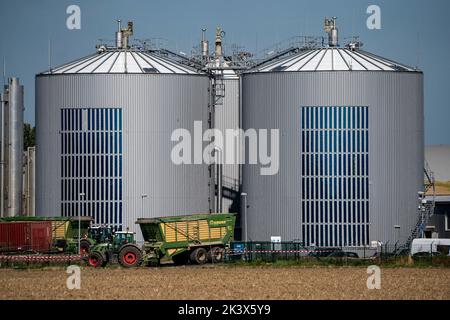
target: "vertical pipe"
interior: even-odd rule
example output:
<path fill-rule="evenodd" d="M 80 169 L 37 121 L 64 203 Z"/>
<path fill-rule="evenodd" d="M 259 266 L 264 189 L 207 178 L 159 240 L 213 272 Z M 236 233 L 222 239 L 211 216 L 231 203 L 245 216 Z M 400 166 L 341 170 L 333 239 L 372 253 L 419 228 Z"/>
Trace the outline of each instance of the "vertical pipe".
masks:
<path fill-rule="evenodd" d="M 218 213 L 222 213 L 223 209 L 223 190 L 222 173 L 223 169 L 222 152 L 218 147 L 216 147 L 215 152 L 217 156 L 216 157 L 216 171 L 217 191 L 217 195 L 216 212 Z"/>
<path fill-rule="evenodd" d="M 217 27 L 216 30 L 215 47 L 215 57 L 218 58 L 222 57 L 223 52 L 222 49 L 222 29 L 219 27 Z"/>
<path fill-rule="evenodd" d="M 241 193 L 242 199 L 243 197 L 242 205 L 243 209 L 240 211 L 244 213 L 244 241 L 247 242 L 248 242 L 248 235 L 247 220 L 248 222 L 247 215 L 247 193 Z"/>
<path fill-rule="evenodd" d="M 22 214 L 23 171 L 23 110 L 24 106 L 23 101 L 23 87 L 19 82 L 19 78 L 11 78 L 9 82 L 9 136 L 8 183 L 9 187 L 8 198 L 8 206 L 9 216 L 17 216 Z"/>
<path fill-rule="evenodd" d="M 118 26 L 118 31 L 116 33 L 116 47 L 119 49 L 123 48 L 122 47 L 122 37 L 121 24 L 121 20 L 117 20 Z"/>
<path fill-rule="evenodd" d="M 201 41 L 200 45 L 201 49 L 201 54 L 203 63 L 206 63 L 208 59 L 209 53 L 209 44 L 207 40 L 205 38 L 205 34 L 206 30 L 204 27 L 202 30 L 201 37 Z"/>
<path fill-rule="evenodd" d="M 31 147 L 28 147 L 24 154 L 26 154 L 25 158 L 24 169 L 24 206 L 23 211 L 25 216 L 35 216 L 35 146 Z"/>
<path fill-rule="evenodd" d="M 28 188 L 29 204 L 28 206 L 29 210 L 28 215 L 31 216 L 35 216 L 35 147 L 30 147 L 29 149 L 28 168 Z"/>
<path fill-rule="evenodd" d="M 212 75 L 211 75 L 209 83 L 209 102 L 208 106 L 209 112 L 208 129 L 210 129 L 214 127 L 215 117 L 215 102 L 214 104 L 215 99 L 213 87 L 214 76 Z M 216 184 L 215 177 L 216 177 L 215 172 L 215 166 L 211 164 L 210 166 L 209 164 L 209 174 L 210 172 L 209 181 L 209 185 L 210 197 L 209 195 L 210 203 L 210 213 L 211 213 L 216 209 L 215 206 L 215 182 Z"/>
<path fill-rule="evenodd" d="M 4 172 L 5 150 L 5 146 L 4 148 L 5 140 L 5 116 L 4 118 L 5 112 L 4 112 L 6 105 L 6 94 L 1 94 L 1 108 L 0 112 L 1 116 L 1 120 L 0 125 L 1 125 L 0 140 L 1 145 L 0 146 L 0 217 L 1 217 L 5 216 L 4 195 Z"/>
<path fill-rule="evenodd" d="M 238 150 L 238 171 L 239 187 L 238 185 L 239 190 L 240 190 L 242 183 L 243 178 L 242 177 L 242 169 L 244 161 L 243 160 L 244 151 L 243 148 L 243 136 L 241 136 L 241 131 L 240 129 L 238 144 L 239 145 Z M 238 122 L 239 126 L 238 128 L 243 130 L 243 111 L 242 107 L 243 103 L 242 90 L 242 74 L 240 74 L 239 77 L 239 88 L 238 95 L 239 99 L 238 114 Z"/>

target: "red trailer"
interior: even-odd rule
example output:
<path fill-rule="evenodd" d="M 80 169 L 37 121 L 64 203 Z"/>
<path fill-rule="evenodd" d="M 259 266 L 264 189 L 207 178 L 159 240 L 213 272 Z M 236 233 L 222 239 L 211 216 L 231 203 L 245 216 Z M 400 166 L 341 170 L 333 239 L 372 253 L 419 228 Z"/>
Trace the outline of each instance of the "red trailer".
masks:
<path fill-rule="evenodd" d="M 52 247 L 52 225 L 50 221 L 30 221 L 28 222 L 0 222 L 0 252 L 6 253 L 7 252 L 38 252 L 42 253 L 49 252 Z"/>

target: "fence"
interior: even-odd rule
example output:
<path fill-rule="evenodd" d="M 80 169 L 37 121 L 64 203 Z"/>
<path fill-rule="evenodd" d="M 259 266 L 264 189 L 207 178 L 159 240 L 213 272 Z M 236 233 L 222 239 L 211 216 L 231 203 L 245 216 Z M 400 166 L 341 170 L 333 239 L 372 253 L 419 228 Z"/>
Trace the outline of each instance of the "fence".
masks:
<path fill-rule="evenodd" d="M 444 262 L 445 265 L 450 265 L 449 246 L 429 245 L 412 248 L 406 245 L 390 244 L 379 245 L 375 247 L 366 246 L 356 247 L 327 247 L 305 246 L 301 243 L 297 242 L 283 242 L 279 243 L 267 242 L 232 242 L 225 261 L 230 262 L 266 262 L 289 261 L 308 262 L 324 264 L 346 264 L 399 263 L 419 263 L 432 264 Z"/>

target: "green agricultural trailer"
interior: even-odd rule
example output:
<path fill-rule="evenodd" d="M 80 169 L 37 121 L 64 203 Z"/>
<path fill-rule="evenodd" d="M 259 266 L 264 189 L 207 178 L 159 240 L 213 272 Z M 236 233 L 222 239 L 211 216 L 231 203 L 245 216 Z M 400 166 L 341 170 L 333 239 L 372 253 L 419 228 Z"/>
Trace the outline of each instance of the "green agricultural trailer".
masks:
<path fill-rule="evenodd" d="M 112 242 L 113 236 L 112 228 L 107 226 L 92 226 L 91 224 L 94 220 L 93 218 L 88 216 L 60 217 L 48 217 L 38 216 L 34 217 L 22 216 L 18 216 L 14 217 L 6 217 L 0 218 L 0 223 L 26 223 L 30 224 L 39 223 L 48 223 L 50 231 L 45 241 L 51 243 L 52 251 L 75 253 L 78 251 L 78 236 L 80 233 L 80 252 L 83 254 L 88 254 L 92 246 L 101 243 L 107 243 Z M 14 232 L 21 232 L 16 227 Z M 80 227 L 80 232 L 77 231 Z M 3 245 L 0 242 L 0 247 Z"/>
<path fill-rule="evenodd" d="M 130 232 L 115 232 L 111 243 L 102 243 L 92 247 L 88 261 L 90 265 L 95 267 L 104 266 L 109 262 L 118 261 L 123 267 L 135 267 L 141 264 L 150 265 L 159 265 L 162 259 L 172 260 L 177 264 L 185 264 L 189 262 L 195 264 L 203 264 L 207 262 L 218 263 L 223 261 L 225 250 L 233 239 L 235 220 L 235 214 L 197 214 L 193 215 L 138 219 L 137 224 L 139 224 L 145 241 L 142 249 L 137 246 L 134 239 L 134 234 Z"/>
<path fill-rule="evenodd" d="M 214 213 L 210 214 L 202 214 L 144 219 L 138 219 L 136 223 L 139 224 L 145 241 L 142 250 L 143 251 L 142 260 L 145 264 L 159 263 L 162 258 L 171 258 L 175 264 L 185 264 L 189 262 L 195 264 L 203 264 L 207 262 L 218 263 L 223 261 L 225 250 L 233 239 L 234 230 L 236 217 L 235 214 L 223 214 Z"/>
<path fill-rule="evenodd" d="M 6 217 L 0 218 L 0 224 L 3 235 L 0 247 L 12 246 L 26 250 L 30 246 L 32 242 L 41 243 L 37 251 L 41 251 L 73 253 L 77 252 L 78 244 L 78 229 L 80 224 L 80 233 L 82 237 L 81 244 L 81 249 L 88 251 L 90 246 L 95 243 L 95 240 L 89 237 L 90 231 L 89 227 L 93 219 L 90 217 L 64 217 L 36 217 L 18 216 L 16 217 Z M 29 246 L 26 242 L 30 242 Z"/>

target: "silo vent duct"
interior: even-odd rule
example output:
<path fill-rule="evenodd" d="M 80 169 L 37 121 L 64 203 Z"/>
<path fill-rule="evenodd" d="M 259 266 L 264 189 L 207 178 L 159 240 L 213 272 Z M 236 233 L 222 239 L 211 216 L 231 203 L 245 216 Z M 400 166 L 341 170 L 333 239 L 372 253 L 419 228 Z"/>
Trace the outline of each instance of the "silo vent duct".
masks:
<path fill-rule="evenodd" d="M 116 47 L 119 49 L 127 49 L 129 46 L 128 42 L 130 37 L 133 35 L 133 22 L 129 21 L 127 25 L 127 28 L 121 28 L 121 20 L 117 20 L 118 24 L 118 30 L 116 33 Z"/>
<path fill-rule="evenodd" d="M 329 47 L 337 47 L 338 45 L 338 31 L 336 23 L 336 17 L 334 17 L 330 19 L 329 18 L 325 18 L 324 23 L 324 31 L 328 34 L 329 38 Z"/>

